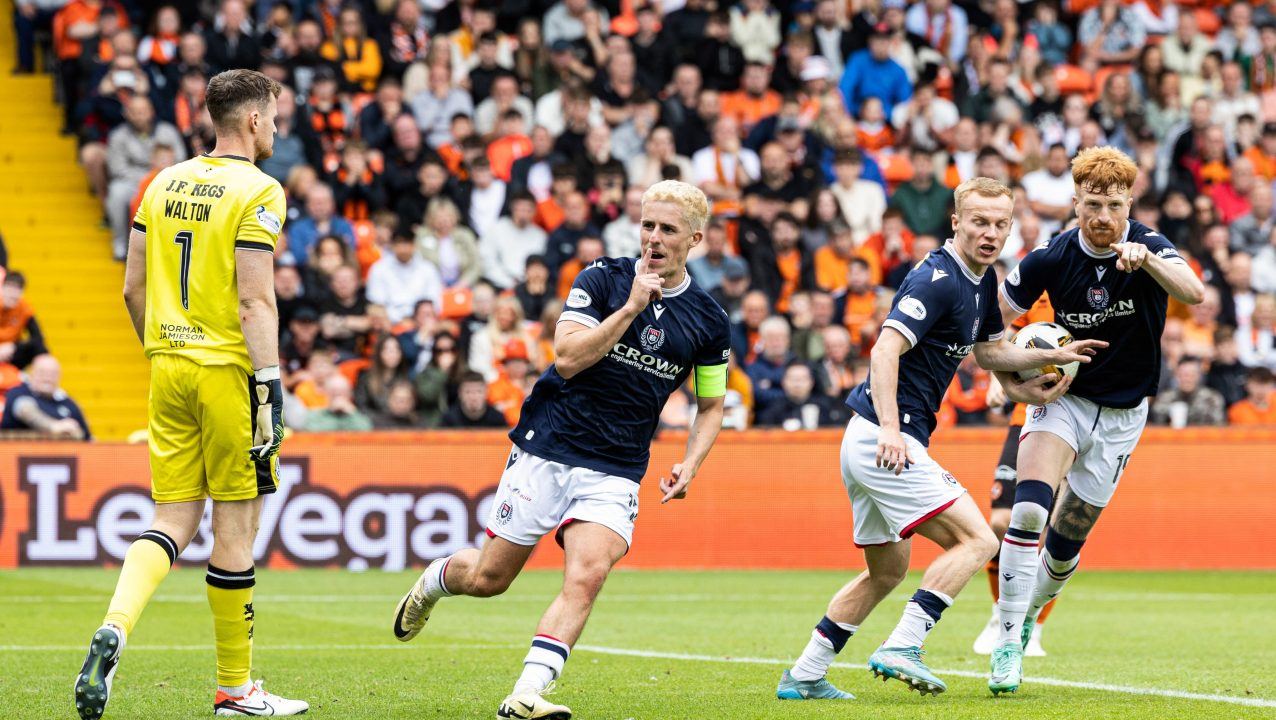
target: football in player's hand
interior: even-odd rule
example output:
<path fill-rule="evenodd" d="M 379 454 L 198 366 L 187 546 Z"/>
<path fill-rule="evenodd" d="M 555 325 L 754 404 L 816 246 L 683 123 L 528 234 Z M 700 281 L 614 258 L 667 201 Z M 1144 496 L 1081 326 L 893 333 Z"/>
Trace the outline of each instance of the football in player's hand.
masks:
<path fill-rule="evenodd" d="M 1017 333 L 1013 341 L 1017 346 L 1027 349 L 1058 349 L 1071 343 L 1073 339 L 1069 331 L 1054 322 L 1036 322 L 1028 325 Z M 1015 374 L 1021 380 L 1030 380 L 1044 374 L 1054 374 L 1060 377 L 1064 376 L 1075 377 L 1080 362 L 1072 362 L 1061 365 L 1048 365 L 1041 368 L 1019 371 Z"/>

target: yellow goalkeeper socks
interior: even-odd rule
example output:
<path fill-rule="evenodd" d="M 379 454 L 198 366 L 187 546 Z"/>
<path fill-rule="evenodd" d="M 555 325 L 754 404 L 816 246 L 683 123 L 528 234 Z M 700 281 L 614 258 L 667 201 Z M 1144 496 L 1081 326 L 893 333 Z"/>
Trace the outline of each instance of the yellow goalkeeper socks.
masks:
<path fill-rule="evenodd" d="M 253 567 L 240 571 L 226 571 L 209 564 L 206 578 L 208 599 L 214 620 L 215 640 L 217 663 L 217 681 L 220 688 L 241 689 L 250 682 L 254 618 L 253 603 L 254 571 Z"/>
<path fill-rule="evenodd" d="M 143 610 L 148 603 L 154 591 L 165 578 L 178 554 L 178 547 L 171 537 L 160 531 L 151 529 L 143 533 L 132 543 L 127 552 L 107 614 L 103 622 L 120 628 L 126 636 L 130 635 Z"/>

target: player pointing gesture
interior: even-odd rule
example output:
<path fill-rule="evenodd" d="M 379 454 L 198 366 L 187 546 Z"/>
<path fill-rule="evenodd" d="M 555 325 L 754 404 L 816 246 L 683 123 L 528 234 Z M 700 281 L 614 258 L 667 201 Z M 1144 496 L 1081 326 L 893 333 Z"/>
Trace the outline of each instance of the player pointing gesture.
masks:
<path fill-rule="evenodd" d="M 1143 430 L 1148 412 L 1147 396 L 1155 394 L 1161 366 L 1161 341 L 1169 295 L 1189 305 L 1202 302 L 1204 286 L 1166 238 L 1150 228 L 1128 219 L 1138 166 L 1116 148 L 1102 147 L 1081 151 L 1072 163 L 1078 225 L 1028 254 L 1000 288 L 1002 321 L 1009 324 L 1027 311 L 1045 291 L 1055 311 L 1055 321 L 1078 338 L 1109 340 L 1114 347 L 1093 363 L 1081 366 L 1068 396 L 1044 397 L 1004 373 L 998 376 L 1011 400 L 1030 403 L 1017 456 L 1018 478 L 1010 521 L 999 555 L 999 641 L 992 654 L 989 687 L 994 694 L 1017 691 L 1022 679 L 1023 652 L 1038 612 L 1060 593 L 1078 565 L 1081 547 L 1113 494 Z M 1068 483 L 1049 518 L 1054 495 L 1066 476 Z M 1044 552 L 1037 552 L 1044 531 Z"/>
<path fill-rule="evenodd" d="M 721 429 L 730 336 L 726 314 L 685 270 L 688 251 L 700 242 L 710 209 L 703 191 L 684 183 L 666 180 L 650 187 L 643 196 L 640 230 L 643 251 L 640 260 L 603 258 L 584 269 L 574 282 L 555 332 L 556 361 L 535 385 L 510 436 L 513 446 L 493 502 L 487 533 L 491 539 L 481 550 L 467 549 L 433 562 L 399 603 L 392 628 L 398 640 L 409 641 L 421 631 L 439 599 L 453 595 L 489 597 L 506 591 L 542 537 L 552 532 L 566 554 L 563 588 L 541 619 L 515 688 L 499 707 L 497 718 L 571 718 L 571 710 L 541 697 L 558 678 L 612 566 L 628 551 L 638 510 L 638 484 L 647 470 L 650 444 L 666 399 L 694 372 L 698 410 L 683 459 L 660 484 L 662 502 L 683 497 Z"/>

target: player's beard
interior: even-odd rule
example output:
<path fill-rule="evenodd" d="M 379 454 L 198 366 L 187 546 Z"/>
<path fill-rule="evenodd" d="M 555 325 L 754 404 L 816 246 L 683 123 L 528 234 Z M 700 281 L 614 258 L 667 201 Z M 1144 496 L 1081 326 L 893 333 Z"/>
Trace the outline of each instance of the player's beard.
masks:
<path fill-rule="evenodd" d="M 1086 225 L 1085 230 L 1086 240 L 1095 247 L 1100 249 L 1108 247 L 1121 239 L 1118 233 L 1121 223 L 1109 223 L 1105 225 L 1097 225 L 1092 222 Z"/>
<path fill-rule="evenodd" d="M 273 136 L 266 138 L 264 142 L 257 141 L 255 149 L 255 155 L 254 162 L 258 162 L 270 158 L 273 154 Z"/>

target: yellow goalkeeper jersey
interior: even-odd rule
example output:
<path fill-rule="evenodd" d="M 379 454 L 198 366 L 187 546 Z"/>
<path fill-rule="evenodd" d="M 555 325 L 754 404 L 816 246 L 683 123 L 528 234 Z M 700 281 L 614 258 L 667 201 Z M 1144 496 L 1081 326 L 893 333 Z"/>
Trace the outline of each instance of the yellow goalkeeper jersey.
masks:
<path fill-rule="evenodd" d="M 280 184 L 243 157 L 201 155 L 161 171 L 148 186 L 133 221 L 133 228 L 146 234 L 146 277 L 145 354 L 150 357 L 157 353 L 179 354 L 201 365 L 238 365 L 251 374 L 252 369 L 240 322 L 235 257 L 236 249 L 273 253 L 286 213 L 284 192 Z"/>

